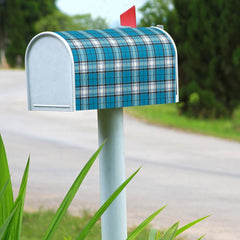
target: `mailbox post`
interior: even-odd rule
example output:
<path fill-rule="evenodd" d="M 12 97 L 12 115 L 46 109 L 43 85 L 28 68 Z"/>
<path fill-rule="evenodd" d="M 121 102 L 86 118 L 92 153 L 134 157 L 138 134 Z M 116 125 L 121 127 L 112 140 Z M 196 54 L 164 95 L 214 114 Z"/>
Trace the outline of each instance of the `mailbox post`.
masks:
<path fill-rule="evenodd" d="M 41 33 L 34 37 L 29 44 L 26 53 L 26 64 L 28 95 L 28 110 L 65 111 L 90 110 L 98 109 L 98 123 L 99 145 L 108 137 L 108 139 L 100 155 L 100 168 L 101 202 L 105 201 L 110 195 L 125 179 L 124 145 L 123 128 L 123 107 L 158 104 L 162 104 L 178 102 L 178 78 L 177 51 L 173 40 L 164 30 L 158 27 L 149 27 L 145 28 L 129 28 L 98 30 L 55 32 L 47 32 Z M 104 214 L 102 218 L 102 240 L 123 240 L 127 238 L 126 195 L 124 190 Z"/>
<path fill-rule="evenodd" d="M 125 168 L 124 151 L 123 116 L 123 108 L 117 108 L 115 109 L 106 109 L 98 110 L 98 125 L 99 145 L 107 138 L 108 139 L 104 147 L 100 153 L 99 159 L 100 161 L 100 175 L 101 203 L 104 203 L 117 188 L 121 183 L 125 181 Z M 126 197 L 126 193 L 124 189 L 115 201 L 114 201 L 102 216 L 102 240 L 109 240 L 113 239 L 122 240 L 127 238 L 127 220 Z"/>

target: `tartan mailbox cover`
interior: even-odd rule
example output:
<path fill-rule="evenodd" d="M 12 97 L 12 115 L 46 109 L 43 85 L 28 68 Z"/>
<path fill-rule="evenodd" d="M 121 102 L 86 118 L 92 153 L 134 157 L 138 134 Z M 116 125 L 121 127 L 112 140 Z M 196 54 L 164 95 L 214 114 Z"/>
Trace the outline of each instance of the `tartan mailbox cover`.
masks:
<path fill-rule="evenodd" d="M 34 37 L 29 44 L 26 53 L 26 65 L 28 92 L 28 104 L 29 110 L 69 111 L 95 109 L 115 108 L 144 105 L 159 104 L 178 102 L 178 77 L 177 54 L 176 47 L 171 37 L 163 30 L 157 27 L 147 27 L 145 28 L 125 28 L 101 30 L 74 31 L 56 32 L 43 32 Z"/>

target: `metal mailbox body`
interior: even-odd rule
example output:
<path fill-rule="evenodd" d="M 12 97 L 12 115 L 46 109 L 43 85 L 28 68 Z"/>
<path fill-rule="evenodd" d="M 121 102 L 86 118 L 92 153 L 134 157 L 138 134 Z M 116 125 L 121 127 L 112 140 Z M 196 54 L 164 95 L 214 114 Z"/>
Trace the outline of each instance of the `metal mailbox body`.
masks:
<path fill-rule="evenodd" d="M 26 63 L 28 94 L 28 106 L 30 110 L 70 111 L 81 110 L 115 108 L 144 105 L 171 103 L 179 101 L 178 94 L 178 76 L 177 53 L 176 47 L 171 37 L 162 29 L 155 27 L 149 27 L 145 28 L 125 28 L 101 30 L 76 31 L 58 32 L 43 32 L 34 37 L 29 44 L 26 53 Z"/>

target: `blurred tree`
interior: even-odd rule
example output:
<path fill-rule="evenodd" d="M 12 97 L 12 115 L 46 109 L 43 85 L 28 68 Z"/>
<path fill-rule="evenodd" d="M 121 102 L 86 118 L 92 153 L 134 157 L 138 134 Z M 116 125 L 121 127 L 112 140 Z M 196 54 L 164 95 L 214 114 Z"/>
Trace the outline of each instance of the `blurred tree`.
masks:
<path fill-rule="evenodd" d="M 177 34 L 179 36 L 178 41 L 179 56 L 180 56 L 181 99 L 180 110 L 188 115 L 207 118 L 212 117 L 228 117 L 232 116 L 233 111 L 238 105 L 240 101 L 240 44 L 239 40 L 240 38 L 240 1 L 228 0 L 193 0 L 191 1 L 185 0 L 183 1 L 175 1 L 175 6 L 179 23 Z M 192 101 L 197 94 L 195 101 Z"/>
<path fill-rule="evenodd" d="M 0 0 L 0 67 L 5 67 L 6 62 L 5 57 L 5 39 L 6 41 L 5 34 L 5 25 L 6 17 L 5 12 L 6 4 L 6 0 Z"/>
<path fill-rule="evenodd" d="M 150 0 L 140 9 L 143 13 L 143 17 L 140 23 L 145 26 L 149 26 L 159 24 L 163 24 L 175 41 L 178 49 L 179 63 L 180 89 L 180 99 L 181 103 L 178 105 L 181 112 L 190 116 L 209 118 L 222 117 L 230 117 L 240 101 L 240 41 L 239 43 L 240 35 L 240 1 L 227 0 L 180 0 L 182 1 L 173 0 L 173 2 L 166 0 Z"/>
<path fill-rule="evenodd" d="M 4 45 L 2 45 L 2 49 L 6 48 L 6 55 L 8 62 L 11 66 L 23 66 L 23 62 L 24 54 L 26 46 L 29 41 L 36 33 L 34 27 L 36 21 L 42 17 L 51 13 L 56 9 L 55 0 L 18 0 L 5 0 L 4 9 L 3 7 L 0 15 L 4 17 L 4 21 L 1 22 L 2 24 L 1 28 L 3 32 L 2 35 Z"/>
<path fill-rule="evenodd" d="M 81 15 L 76 15 L 72 17 L 73 25 L 74 23 L 74 27 L 75 31 L 77 29 L 85 30 L 90 29 L 105 29 L 109 27 L 106 21 L 106 19 L 100 17 L 94 18 L 92 18 L 91 14 L 85 14 Z"/>
<path fill-rule="evenodd" d="M 72 17 L 62 13 L 58 10 L 55 4 L 56 0 L 0 0 L 0 52 L 3 56 L 6 49 L 6 56 L 9 64 L 14 67 L 15 66 L 22 67 L 24 64 L 23 60 L 26 47 L 31 38 L 39 32 L 44 31 L 79 30 L 106 28 L 108 27 L 106 23 L 105 19 L 99 18 L 93 19 L 90 14 L 78 15 Z"/>
<path fill-rule="evenodd" d="M 108 28 L 108 26 L 105 19 L 98 17 L 95 19 L 92 18 L 90 14 L 86 14 L 80 15 L 70 16 L 58 11 L 54 11 L 52 14 L 46 16 L 46 17 L 42 18 L 35 24 L 35 28 L 37 32 L 48 31 L 60 31 L 69 30 L 67 31 L 76 30 L 98 29 L 100 29 Z"/>
<path fill-rule="evenodd" d="M 48 15 L 43 18 L 39 19 L 35 24 L 35 28 L 36 32 L 51 31 L 58 31 L 70 29 L 72 30 L 73 28 L 73 23 L 71 17 L 57 10 L 58 11 L 55 11 L 51 14 Z"/>
<path fill-rule="evenodd" d="M 8 0 L 6 3 L 6 13 L 5 29 L 6 45 L 5 47 L 7 60 L 11 67 L 12 66 L 16 66 L 21 67 L 23 64 L 23 59 L 25 48 L 25 42 L 26 26 L 24 26 L 24 22 L 22 16 L 21 8 L 21 4 L 20 0 Z"/>
<path fill-rule="evenodd" d="M 171 24 L 170 23 L 171 21 L 175 21 L 176 20 L 175 16 L 176 16 L 172 1 L 173 0 L 150 0 L 144 4 L 138 11 L 142 12 L 143 17 L 140 21 L 139 26 L 147 27 L 152 26 L 160 25 L 164 25 L 164 28 L 168 29 Z"/>

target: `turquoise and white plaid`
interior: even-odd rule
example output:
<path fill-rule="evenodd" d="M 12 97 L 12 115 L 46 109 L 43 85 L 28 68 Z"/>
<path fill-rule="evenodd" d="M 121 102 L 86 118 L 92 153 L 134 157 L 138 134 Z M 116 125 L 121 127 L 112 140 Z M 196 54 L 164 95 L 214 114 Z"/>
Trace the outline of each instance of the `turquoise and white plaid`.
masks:
<path fill-rule="evenodd" d="M 98 30 L 78 31 L 56 32 L 66 40 L 70 47 L 74 58 L 75 70 L 76 110 L 114 108 L 145 105 L 171 103 L 176 102 L 177 86 L 177 61 L 176 57 L 177 53 L 172 41 L 166 33 L 158 28 L 149 27 L 147 28 L 129 28 Z"/>

